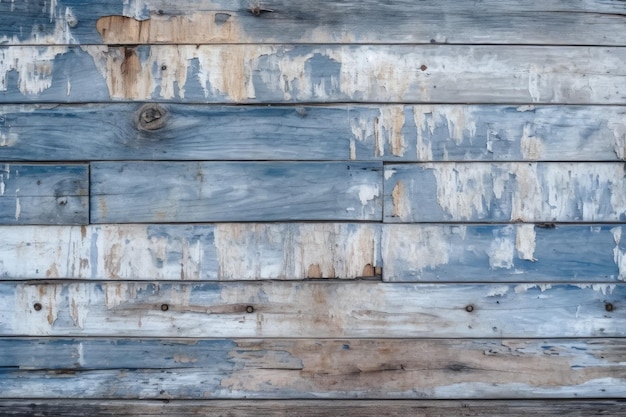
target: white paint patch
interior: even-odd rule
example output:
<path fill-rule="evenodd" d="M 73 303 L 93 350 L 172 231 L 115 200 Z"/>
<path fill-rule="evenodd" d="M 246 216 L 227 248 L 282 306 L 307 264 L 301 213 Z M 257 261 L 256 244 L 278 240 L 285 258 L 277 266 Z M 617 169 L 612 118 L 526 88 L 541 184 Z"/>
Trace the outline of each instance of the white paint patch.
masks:
<path fill-rule="evenodd" d="M 514 251 L 515 249 L 512 236 L 504 236 L 502 237 L 498 237 L 493 240 L 487 252 L 489 259 L 489 264 L 491 269 L 510 269 L 514 266 L 513 261 Z"/>
<path fill-rule="evenodd" d="M 541 204 L 541 183 L 538 177 L 537 170 L 537 165 L 533 163 L 512 164 L 510 171 L 515 175 L 516 185 L 515 191 L 512 195 L 511 212 L 510 221 L 530 221 L 543 218 Z"/>
<path fill-rule="evenodd" d="M 612 294 L 617 285 L 613 284 L 573 284 L 582 289 L 587 289 L 591 288 L 593 290 L 597 292 L 599 292 L 603 295 L 608 295 Z"/>
<path fill-rule="evenodd" d="M 519 112 L 521 112 L 534 111 L 536 108 L 536 106 L 532 105 L 522 105 L 524 106 L 519 106 L 515 109 Z"/>
<path fill-rule="evenodd" d="M 534 257 L 534 253 L 536 245 L 536 237 L 535 228 L 533 224 L 524 224 L 522 225 L 517 225 L 516 232 L 516 244 L 517 254 L 519 259 L 528 260 L 534 262 L 538 260 Z"/>
<path fill-rule="evenodd" d="M 393 176 L 396 172 L 396 170 L 395 169 L 387 168 L 384 172 L 384 179 L 387 180 L 388 180 L 393 177 Z"/>
<path fill-rule="evenodd" d="M 17 188 L 15 193 L 16 193 L 15 213 L 15 215 L 14 216 L 16 221 L 18 221 L 21 213 L 21 206 L 19 196 L 18 194 L 20 190 L 21 189 Z"/>
<path fill-rule="evenodd" d="M 609 123 L 609 128 L 612 129 L 614 138 L 614 151 L 617 157 L 622 160 L 626 160 L 626 124 L 618 122 Z"/>
<path fill-rule="evenodd" d="M 0 148 L 3 147 L 10 147 L 15 145 L 18 141 L 18 136 L 16 133 L 12 132 L 3 132 L 4 128 L 0 127 Z"/>
<path fill-rule="evenodd" d="M 514 291 L 517 294 L 522 293 L 534 288 L 538 288 L 542 292 L 546 291 L 552 288 L 552 284 L 520 284 L 515 286 Z"/>
<path fill-rule="evenodd" d="M 619 245 L 621 240 L 622 232 L 622 226 L 617 226 L 613 228 L 612 227 L 611 231 L 613 235 L 615 244 L 615 248 L 613 249 L 614 257 L 614 261 L 618 268 L 618 279 L 626 282 L 626 252 L 621 252 Z"/>
<path fill-rule="evenodd" d="M 476 134 L 476 123 L 471 106 L 461 105 L 440 105 L 434 106 L 421 105 L 413 107 L 414 120 L 417 133 L 417 159 L 421 161 L 429 161 L 433 159 L 432 148 L 432 137 L 437 129 L 446 128 L 448 133 L 448 139 L 454 142 L 455 147 L 461 145 L 464 141 L 471 142 Z"/>
<path fill-rule="evenodd" d="M 504 285 L 500 286 L 491 286 L 487 294 L 487 297 L 503 296 L 507 294 L 510 288 L 508 285 Z"/>
<path fill-rule="evenodd" d="M 399 157 L 403 156 L 406 149 L 406 145 L 402 131 L 405 123 L 404 106 L 400 105 L 381 106 L 379 120 L 376 126 L 378 130 L 377 135 L 378 155 L 383 156 L 385 151 L 384 145 L 388 144 L 391 154 Z"/>
<path fill-rule="evenodd" d="M 530 123 L 526 123 L 523 129 L 523 133 L 520 142 L 520 149 L 523 159 L 533 160 L 537 160 L 542 158 L 544 154 L 544 145 L 542 139 L 536 136 L 534 126 Z"/>
<path fill-rule="evenodd" d="M 370 184 L 363 184 L 358 186 L 358 193 L 361 204 L 365 206 L 371 201 L 379 197 L 380 193 L 379 188 L 377 184 L 372 185 Z"/>

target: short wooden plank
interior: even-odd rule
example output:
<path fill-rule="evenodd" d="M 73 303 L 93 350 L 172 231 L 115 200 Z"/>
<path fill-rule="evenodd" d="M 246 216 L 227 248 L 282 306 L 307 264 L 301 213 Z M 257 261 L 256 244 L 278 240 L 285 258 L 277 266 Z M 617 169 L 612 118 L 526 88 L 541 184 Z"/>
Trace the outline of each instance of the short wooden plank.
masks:
<path fill-rule="evenodd" d="M 389 281 L 465 281 L 483 282 L 487 281 L 504 282 L 526 281 L 531 282 L 568 281 L 626 281 L 626 239 L 622 240 L 623 225 L 592 225 L 586 226 L 558 225 L 548 224 L 491 225 L 391 224 L 383 226 L 381 246 L 384 266 L 384 280 Z"/>
<path fill-rule="evenodd" d="M 88 223 L 88 166 L 83 164 L 51 165 L 17 164 L 0 164 L 0 224 L 22 225 L 27 224 L 83 224 Z"/>
<path fill-rule="evenodd" d="M 613 222 L 626 220 L 626 176 L 624 163 L 438 163 L 385 165 L 385 222 L 495 221 L 504 222 Z"/>
<path fill-rule="evenodd" d="M 626 387 L 626 364 L 622 361 L 626 350 L 626 341 L 619 339 L 571 340 L 519 340 L 477 339 L 383 340 L 379 339 L 337 340 L 232 340 L 228 339 L 191 341 L 124 339 L 13 339 L 0 339 L 3 356 L 0 360 L 0 380 L 3 398 L 153 398 L 195 399 L 258 398 L 410 399 L 507 398 L 621 398 Z"/>
<path fill-rule="evenodd" d="M 105 42 L 114 44 L 165 43 L 336 43 L 354 42 L 377 43 L 476 43 L 624 45 L 626 41 L 623 18 L 626 8 L 620 1 L 578 1 L 572 5 L 559 1 L 535 1 L 519 4 L 513 1 L 484 1 L 477 3 L 460 4 L 454 0 L 413 2 L 409 0 L 378 1 L 374 0 L 340 1 L 327 0 L 312 2 L 305 1 L 267 0 L 255 3 L 246 0 L 178 1 L 173 4 L 156 0 L 104 1 L 60 0 L 50 3 L 40 0 L 21 0 L 0 2 L 0 43 L 55 44 L 79 43 L 88 44 Z"/>
<path fill-rule="evenodd" d="M 0 334 L 6 336 L 76 336 L 139 337 L 347 337 L 352 338 L 483 337 L 622 337 L 626 335 L 624 302 L 626 295 L 626 286 L 611 284 L 439 284 L 382 283 L 369 281 L 341 282 L 257 282 L 187 284 L 136 282 L 66 283 L 0 283 Z"/>
<path fill-rule="evenodd" d="M 626 78 L 623 64 L 626 60 L 626 47 L 567 47 L 499 46 L 405 45 L 248 45 L 213 45 L 97 46 L 8 46 L 0 48 L 0 102 L 87 102 L 115 100 L 172 100 L 203 103 L 275 103 L 298 102 L 321 103 L 337 102 L 480 103 L 520 104 L 537 103 L 572 104 L 626 104 Z"/>
<path fill-rule="evenodd" d="M 0 280 L 54 278 L 77 279 L 181 280 L 235 280 L 375 277 L 380 279 L 380 226 L 373 224 L 320 223 L 251 223 L 212 225 L 104 225 L 48 227 L 37 226 L 0 227 Z"/>
<path fill-rule="evenodd" d="M 34 415 L 62 415 L 67 417 L 100 416 L 138 416 L 151 417 L 164 415 L 222 417 L 228 415 L 234 415 L 243 417 L 286 416 L 319 417 L 335 416 L 358 417 L 378 417 L 382 416 L 403 417 L 407 416 L 424 417 L 437 417 L 455 415 L 470 417 L 496 416 L 502 417 L 551 416 L 574 416 L 578 417 L 622 415 L 626 413 L 626 401 L 606 399 L 602 400 L 460 400 L 311 400 L 207 400 L 201 401 L 151 400 L 51 400 L 0 400 L 0 412 L 7 416 L 16 417 L 30 417 Z"/>
<path fill-rule="evenodd" d="M 253 221 L 313 220 L 382 220 L 382 163 L 308 162 L 122 162 L 99 162 L 91 164 L 91 223 Z"/>
<path fill-rule="evenodd" d="M 114 160 L 348 160 L 423 161 L 503 160 L 596 161 L 622 160 L 626 158 L 626 108 L 618 106 L 529 106 L 461 105 L 304 106 L 300 107 L 262 106 L 241 107 L 169 104 L 118 104 L 113 104 L 0 106 L 0 144 L 4 161 Z"/>

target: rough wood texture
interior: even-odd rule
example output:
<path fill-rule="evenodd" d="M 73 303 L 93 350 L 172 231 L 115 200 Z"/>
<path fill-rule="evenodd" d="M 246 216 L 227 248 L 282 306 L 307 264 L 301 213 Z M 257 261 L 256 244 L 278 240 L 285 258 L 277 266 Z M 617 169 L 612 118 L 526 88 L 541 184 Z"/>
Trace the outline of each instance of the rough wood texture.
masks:
<path fill-rule="evenodd" d="M 385 165 L 385 222 L 500 221 L 549 222 L 614 222 L 626 220 L 626 176 L 624 163 L 444 163 L 434 164 L 421 164 Z"/>
<path fill-rule="evenodd" d="M 231 398 L 378 398 L 382 399 L 451 398 L 523 398 L 622 397 L 626 386 L 626 365 L 622 360 L 626 350 L 626 341 L 621 339 L 575 340 L 282 340 L 178 340 L 96 339 L 0 339 L 3 356 L 0 360 L 0 380 L 3 398 L 170 398 L 174 399 Z"/>
<path fill-rule="evenodd" d="M 81 227 L 0 227 L 0 279 L 70 278 L 149 280 L 231 280 L 380 277 L 380 225 L 334 223 L 272 224 L 239 223 L 210 225 L 104 225 Z"/>
<path fill-rule="evenodd" d="M 35 415 L 61 415 L 66 417 L 101 416 L 169 416 L 246 417 L 285 416 L 318 417 L 338 416 L 349 417 L 378 417 L 382 416 L 401 417 L 409 416 L 420 417 L 443 417 L 447 416 L 482 417 L 491 416 L 495 417 L 560 416 L 582 417 L 597 416 L 617 416 L 626 414 L 626 401 L 622 400 L 505 400 L 494 401 L 476 400 L 452 401 L 412 400 L 297 400 L 293 401 L 245 400 L 172 401 L 168 400 L 151 401 L 72 400 L 0 400 L 0 411 L 4 416 L 19 417 L 31 417 Z"/>
<path fill-rule="evenodd" d="M 382 220 L 382 163 L 345 163 L 341 162 L 311 163 L 216 162 L 162 163 L 137 162 L 133 163 L 91 163 L 91 223 L 176 222 L 248 221 L 316 220 Z"/>
<path fill-rule="evenodd" d="M 616 106 L 536 106 L 446 105 L 318 106 L 285 107 L 267 106 L 235 107 L 168 104 L 37 105 L 0 106 L 0 147 L 3 160 L 57 161 L 66 160 L 348 160 L 423 161 L 503 160 L 598 161 L 621 160 L 626 159 L 626 109 Z"/>
<path fill-rule="evenodd" d="M 0 224 L 84 224 L 89 221 L 88 208 L 88 174 L 87 165 L 52 165 L 0 164 Z"/>
<path fill-rule="evenodd" d="M 395 45 L 300 45 L 156 45 L 132 47 L 115 46 L 49 47 L 14 46 L 0 47 L 0 102 L 86 102 L 114 100 L 174 100 L 188 102 L 231 103 L 327 102 L 490 103 L 515 104 L 541 103 L 568 104 L 626 104 L 626 79 L 623 64 L 626 59 L 626 47 L 537 47 L 426 45 L 417 46 Z"/>
<path fill-rule="evenodd" d="M 75 43 L 88 44 L 104 42 L 116 44 L 163 43 L 343 43 L 347 42 L 386 43 L 480 43 L 614 45 L 625 45 L 624 16 L 626 8 L 621 1 L 540 1 L 526 2 L 502 1 L 460 2 L 452 0 L 414 2 L 410 0 L 396 0 L 384 2 L 373 0 L 348 1 L 326 0 L 313 2 L 307 1 L 270 0 L 258 1 L 241 0 L 185 1 L 167 2 L 155 0 L 110 1 L 100 0 L 58 0 L 50 3 L 43 0 L 0 1 L 0 43 L 17 44 L 60 44 Z"/>
<path fill-rule="evenodd" d="M 622 240 L 623 225 L 593 225 L 585 226 L 557 225 L 549 224 L 534 224 L 503 225 L 426 225 L 390 224 L 383 227 L 381 247 L 384 267 L 384 280 L 389 281 L 475 281 L 513 282 L 523 280 L 528 282 L 581 281 L 609 281 L 626 280 L 626 239 Z"/>
<path fill-rule="evenodd" d="M 526 284 L 454 284 L 440 285 L 367 282 L 266 282 L 243 283 L 179 284 L 124 282 L 88 283 L 0 283 L 0 334 L 6 336 L 28 335 L 32 336 L 55 335 L 159 337 L 295 337 L 327 338 L 334 337 L 406 338 L 423 337 L 626 337 L 624 302 L 626 287 L 612 284 L 578 284 L 574 285 Z"/>

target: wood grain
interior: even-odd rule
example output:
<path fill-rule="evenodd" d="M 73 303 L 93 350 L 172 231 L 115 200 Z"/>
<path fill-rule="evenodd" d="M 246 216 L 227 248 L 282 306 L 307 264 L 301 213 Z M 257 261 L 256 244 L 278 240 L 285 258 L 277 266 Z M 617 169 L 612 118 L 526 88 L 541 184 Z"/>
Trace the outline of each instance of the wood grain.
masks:
<path fill-rule="evenodd" d="M 101 225 L 57 227 L 0 227 L 0 278 L 4 280 L 60 278 L 71 279 L 183 280 L 234 280 L 279 279 L 380 277 L 380 226 L 367 224 L 325 223 L 249 223 L 223 224 L 212 225 Z"/>
<path fill-rule="evenodd" d="M 626 159 L 626 109 L 618 106 L 540 106 L 458 105 L 393 105 L 371 106 L 347 105 L 325 106 L 218 106 L 171 104 L 117 104 L 112 104 L 0 106 L 0 153 L 4 161 L 184 160 L 348 160 L 421 161 L 536 160 L 559 161 L 602 161 Z"/>
<path fill-rule="evenodd" d="M 626 241 L 622 239 L 623 225 L 556 225 L 548 223 L 544 224 L 492 225 L 392 224 L 384 225 L 381 244 L 384 268 L 384 280 L 389 281 L 423 281 L 508 282 L 593 281 L 602 282 L 626 280 Z"/>
<path fill-rule="evenodd" d="M 450 340 L 446 339 L 398 340 L 363 339 L 355 340 L 297 340 L 283 339 L 261 340 L 223 340 L 61 339 L 0 339 L 3 355 L 0 359 L 2 398 L 146 398 L 204 399 L 250 398 L 417 399 L 475 398 L 479 396 L 493 398 L 594 398 L 622 397 L 626 384 L 626 366 L 621 359 L 626 351 L 626 342 L 621 339 L 567 340 L 493 340 Z"/>
<path fill-rule="evenodd" d="M 385 222 L 477 222 L 482 221 L 511 222 L 622 222 L 626 220 L 626 176 L 624 163 L 435 163 L 431 164 L 385 164 Z"/>
<path fill-rule="evenodd" d="M 370 281 L 342 282 L 266 282 L 185 284 L 138 282 L 65 283 L 0 283 L 0 334 L 6 336 L 27 336 L 184 337 L 295 337 L 318 338 L 340 337 L 353 338 L 487 337 L 543 338 L 548 337 L 623 337 L 626 333 L 624 326 L 626 286 L 611 284 L 440 284 L 379 283 Z"/>
<path fill-rule="evenodd" d="M 0 43 L 25 44 L 162 43 L 343 43 L 349 42 L 370 43 L 448 43 L 623 45 L 626 41 L 623 18 L 626 9 L 620 1 L 578 1 L 572 4 L 561 1 L 533 1 L 520 4 L 513 1 L 483 1 L 479 3 L 460 3 L 453 0 L 413 2 L 409 0 L 377 1 L 373 0 L 347 1 L 322 0 L 317 2 L 277 0 L 266 0 L 257 3 L 244 0 L 216 0 L 209 2 L 186 0 L 173 3 L 151 0 L 116 1 L 92 0 L 87 3 L 80 0 L 59 0 L 51 4 L 41 0 L 0 3 Z"/>
<path fill-rule="evenodd" d="M 18 225 L 23 224 L 84 224 L 88 222 L 88 174 L 87 165 L 69 165 L 0 164 L 0 224 Z"/>
<path fill-rule="evenodd" d="M 87 102 L 117 100 L 171 100 L 194 103 L 363 103 L 413 103 L 578 104 L 626 104 L 626 80 L 623 63 L 626 59 L 626 47 L 568 47 L 417 45 L 254 45 L 202 45 L 106 46 L 5 46 L 0 49 L 0 102 Z"/>

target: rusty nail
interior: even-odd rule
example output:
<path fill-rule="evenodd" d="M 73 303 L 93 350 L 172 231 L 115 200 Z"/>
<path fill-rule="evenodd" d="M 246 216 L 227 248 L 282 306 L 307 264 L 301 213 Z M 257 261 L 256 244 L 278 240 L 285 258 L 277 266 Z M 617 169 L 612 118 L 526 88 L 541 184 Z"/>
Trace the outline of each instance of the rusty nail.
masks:
<path fill-rule="evenodd" d="M 614 310 L 614 307 L 612 303 L 605 303 L 605 310 L 608 312 L 610 312 Z"/>
<path fill-rule="evenodd" d="M 161 310 L 164 311 L 168 311 L 169 309 L 169 305 L 167 304 L 162 304 L 161 306 Z"/>
<path fill-rule="evenodd" d="M 166 65 L 162 65 L 161 68 L 161 70 L 165 71 L 167 68 L 167 66 Z"/>
<path fill-rule="evenodd" d="M 42 309 L 42 305 L 39 303 L 35 303 L 33 306 L 34 310 L 39 311 Z"/>
<path fill-rule="evenodd" d="M 427 66 L 425 65 L 421 65 L 420 68 L 421 71 L 425 71 L 427 68 Z"/>
<path fill-rule="evenodd" d="M 250 305 L 246 307 L 246 312 L 249 313 L 253 313 L 254 311 L 254 307 Z"/>
<path fill-rule="evenodd" d="M 474 306 L 472 305 L 467 305 L 465 308 L 466 311 L 468 312 L 472 312 L 474 310 Z"/>

